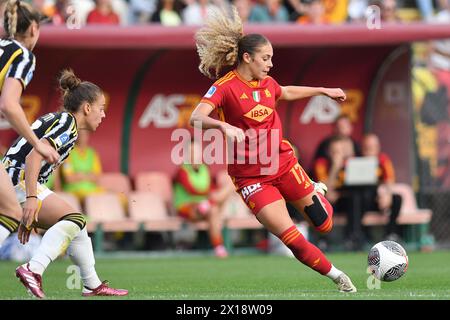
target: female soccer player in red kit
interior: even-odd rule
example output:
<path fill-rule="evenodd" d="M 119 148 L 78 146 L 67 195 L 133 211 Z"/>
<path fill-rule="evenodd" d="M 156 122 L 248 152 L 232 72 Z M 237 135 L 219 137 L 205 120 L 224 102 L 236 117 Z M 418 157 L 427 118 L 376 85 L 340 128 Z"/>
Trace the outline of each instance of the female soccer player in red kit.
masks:
<path fill-rule="evenodd" d="M 344 92 L 340 89 L 319 88 L 295 86 L 281 86 L 268 74 L 272 66 L 273 49 L 268 39 L 259 34 L 244 35 L 242 23 L 234 7 L 232 15 L 220 10 L 212 10 L 205 24 L 196 34 L 196 42 L 200 60 L 199 71 L 211 78 L 217 78 L 223 67 L 235 65 L 235 69 L 229 72 L 214 83 L 191 115 L 191 124 L 202 129 L 216 128 L 221 130 L 229 141 L 236 141 L 245 145 L 240 151 L 233 153 L 234 158 L 228 165 L 228 172 L 235 184 L 238 192 L 259 221 L 272 233 L 281 239 L 299 261 L 333 280 L 341 292 L 356 292 L 356 288 L 346 274 L 335 267 L 318 248 L 306 240 L 294 224 L 288 213 L 285 201 L 290 201 L 317 231 L 324 233 L 331 231 L 333 209 L 323 195 L 327 188 L 322 184 L 314 183 L 299 164 L 289 143 L 282 139 L 282 131 L 281 122 L 275 108 L 276 100 L 294 100 L 319 95 L 324 95 L 342 102 L 346 97 Z M 260 156 L 265 150 L 252 150 L 263 145 L 273 151 L 271 160 L 276 163 L 275 170 L 267 171 L 267 162 L 263 162 L 260 157 L 255 161 L 255 153 Z M 208 115 L 217 108 L 220 120 L 214 119 Z M 241 164 L 244 156 L 246 164 Z"/>

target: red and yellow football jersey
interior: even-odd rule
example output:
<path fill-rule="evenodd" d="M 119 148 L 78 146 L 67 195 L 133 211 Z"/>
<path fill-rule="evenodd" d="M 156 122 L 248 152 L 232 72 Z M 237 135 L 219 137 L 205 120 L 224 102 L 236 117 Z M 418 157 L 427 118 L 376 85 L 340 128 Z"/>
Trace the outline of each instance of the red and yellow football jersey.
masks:
<path fill-rule="evenodd" d="M 282 139 L 282 127 L 280 119 L 275 109 L 276 102 L 281 95 L 281 87 L 274 79 L 269 76 L 260 81 L 246 81 L 234 69 L 215 82 L 210 88 L 201 101 L 209 104 L 217 110 L 221 121 L 242 129 L 246 133 L 245 148 L 234 146 L 233 157 L 228 165 L 228 173 L 234 177 L 255 177 L 263 175 L 274 175 L 281 174 L 288 170 L 297 162 L 291 145 L 286 141 Z M 279 154 L 272 157 L 272 143 L 277 143 L 273 147 L 273 151 Z M 274 161 L 276 170 L 262 171 L 263 168 L 274 168 Z"/>

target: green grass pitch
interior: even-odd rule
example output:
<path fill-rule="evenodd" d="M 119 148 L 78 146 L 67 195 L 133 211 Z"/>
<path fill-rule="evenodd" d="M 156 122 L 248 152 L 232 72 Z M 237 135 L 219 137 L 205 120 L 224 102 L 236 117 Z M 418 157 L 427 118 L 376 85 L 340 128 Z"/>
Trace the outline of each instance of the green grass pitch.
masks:
<path fill-rule="evenodd" d="M 367 261 L 367 253 L 335 253 L 327 255 L 335 265 L 349 274 L 358 289 L 357 294 L 344 294 L 337 292 L 335 285 L 328 279 L 312 271 L 292 258 L 276 256 L 262 255 L 233 256 L 225 260 L 220 260 L 211 256 L 187 257 L 97 258 L 97 269 L 101 279 L 108 279 L 112 286 L 129 289 L 131 294 L 124 299 L 183 300 L 265 300 L 342 299 L 370 300 L 413 299 L 450 299 L 450 252 L 439 251 L 431 253 L 409 253 L 409 268 L 407 274 L 395 282 L 387 283 L 382 282 L 379 289 L 369 289 L 368 286 L 377 288 L 377 284 L 368 279 L 370 274 L 366 273 Z M 78 285 L 71 271 L 69 259 L 62 259 L 52 263 L 44 275 L 43 285 L 48 299 L 81 299 L 80 290 L 67 288 Z M 14 275 L 14 270 L 18 263 L 0 261 L 0 299 L 31 299 Z"/>

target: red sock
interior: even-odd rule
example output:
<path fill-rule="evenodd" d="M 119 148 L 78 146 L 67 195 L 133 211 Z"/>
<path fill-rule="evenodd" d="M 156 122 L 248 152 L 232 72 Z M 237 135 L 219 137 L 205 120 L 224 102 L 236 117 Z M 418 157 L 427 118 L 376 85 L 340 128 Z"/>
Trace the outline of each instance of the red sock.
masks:
<path fill-rule="evenodd" d="M 332 221 L 333 215 L 333 208 L 329 202 L 321 193 L 317 193 L 322 204 L 328 216 L 326 219 L 320 226 L 316 227 L 316 230 L 320 232 L 321 233 L 327 233 L 331 231 L 333 226 L 333 219 Z"/>
<path fill-rule="evenodd" d="M 324 254 L 315 246 L 312 243 L 308 242 L 298 230 L 294 224 L 293 226 L 288 229 L 282 233 L 279 237 L 284 244 L 292 251 L 294 255 L 299 261 L 313 269 L 323 275 L 327 274 L 331 269 L 331 264 Z"/>
<path fill-rule="evenodd" d="M 211 240 L 211 243 L 213 247 L 216 247 L 220 245 L 223 245 L 223 239 L 221 235 L 214 235 L 216 236 L 212 236 L 210 240 Z"/>

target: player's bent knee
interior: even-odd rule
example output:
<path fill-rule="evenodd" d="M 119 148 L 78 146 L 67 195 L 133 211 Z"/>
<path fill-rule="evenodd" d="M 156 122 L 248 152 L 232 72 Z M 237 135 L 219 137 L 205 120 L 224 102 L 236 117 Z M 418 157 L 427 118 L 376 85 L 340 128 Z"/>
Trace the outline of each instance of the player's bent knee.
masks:
<path fill-rule="evenodd" d="M 70 213 L 72 214 L 68 214 L 59 219 L 59 221 L 69 221 L 74 223 L 75 224 L 82 230 L 85 228 L 87 222 L 86 217 L 86 216 L 80 213 Z"/>
<path fill-rule="evenodd" d="M 329 233 L 332 229 L 333 225 L 332 216 L 333 215 L 332 208 L 329 204 L 324 206 L 316 195 L 312 196 L 313 204 L 306 206 L 304 210 L 306 214 L 312 223 L 314 228 L 321 233 Z"/>

